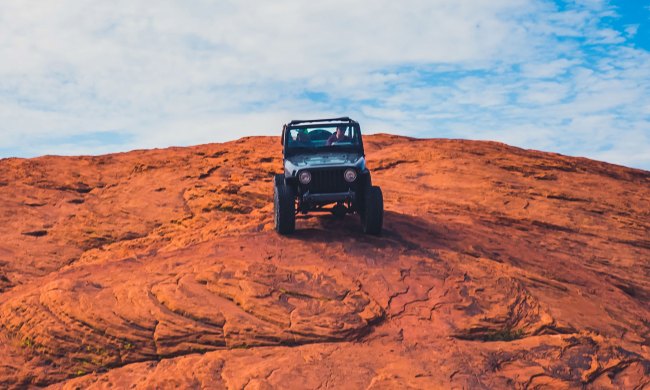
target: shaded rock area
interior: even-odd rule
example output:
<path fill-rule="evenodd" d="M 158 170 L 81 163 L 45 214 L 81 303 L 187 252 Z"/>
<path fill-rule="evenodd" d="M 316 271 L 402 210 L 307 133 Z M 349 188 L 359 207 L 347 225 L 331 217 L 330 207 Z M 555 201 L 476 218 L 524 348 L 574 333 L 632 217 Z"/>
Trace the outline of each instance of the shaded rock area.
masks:
<path fill-rule="evenodd" d="M 375 134 L 364 139 L 374 182 L 385 190 L 385 230 L 381 237 L 365 236 L 355 215 L 339 220 L 329 215 L 298 216 L 296 234 L 284 238 L 273 232 L 272 177 L 281 170 L 281 151 L 277 137 L 251 137 L 228 143 L 141 151 L 94 157 L 53 157 L 0 160 L 0 235 L 0 388 L 211 388 L 220 389 L 311 388 L 405 389 L 412 388 L 645 388 L 650 380 L 650 173 L 595 161 L 515 148 L 500 143 L 454 140 L 422 140 Z"/>

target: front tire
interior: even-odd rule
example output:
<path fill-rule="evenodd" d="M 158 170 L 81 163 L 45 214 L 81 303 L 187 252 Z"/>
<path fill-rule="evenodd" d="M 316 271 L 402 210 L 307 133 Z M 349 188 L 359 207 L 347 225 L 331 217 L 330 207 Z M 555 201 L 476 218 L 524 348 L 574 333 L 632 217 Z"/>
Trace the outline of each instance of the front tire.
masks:
<path fill-rule="evenodd" d="M 274 177 L 274 184 L 275 186 L 282 185 L 285 183 L 285 175 L 283 174 L 276 174 Z"/>
<path fill-rule="evenodd" d="M 280 234 L 285 235 L 293 233 L 295 230 L 295 201 L 292 188 L 288 186 L 284 183 L 280 183 L 276 180 L 274 187 L 274 214 L 275 230 Z"/>
<path fill-rule="evenodd" d="M 364 195 L 363 209 L 363 213 L 360 214 L 363 230 L 366 234 L 378 235 L 381 233 L 383 225 L 383 195 L 379 186 L 371 186 L 366 188 Z"/>

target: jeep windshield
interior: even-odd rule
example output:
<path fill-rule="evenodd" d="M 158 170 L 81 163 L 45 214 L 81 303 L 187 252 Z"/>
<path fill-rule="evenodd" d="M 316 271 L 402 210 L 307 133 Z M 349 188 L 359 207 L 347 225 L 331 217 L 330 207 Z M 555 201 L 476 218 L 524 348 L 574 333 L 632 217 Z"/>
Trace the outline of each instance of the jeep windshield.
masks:
<path fill-rule="evenodd" d="M 352 124 L 320 124 L 322 125 L 298 126 L 289 128 L 286 134 L 287 138 L 286 142 L 287 152 L 291 154 L 306 153 L 320 153 L 330 151 L 353 152 L 361 151 L 361 143 L 358 125 Z"/>

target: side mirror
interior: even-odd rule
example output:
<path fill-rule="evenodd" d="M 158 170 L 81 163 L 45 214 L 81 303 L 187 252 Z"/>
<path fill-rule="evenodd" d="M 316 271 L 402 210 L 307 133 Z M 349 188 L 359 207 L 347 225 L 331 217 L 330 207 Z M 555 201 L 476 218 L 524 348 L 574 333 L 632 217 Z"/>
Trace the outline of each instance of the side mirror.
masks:
<path fill-rule="evenodd" d="M 286 125 L 284 125 L 283 128 L 281 138 L 281 144 L 284 145 L 285 136 L 286 130 Z"/>

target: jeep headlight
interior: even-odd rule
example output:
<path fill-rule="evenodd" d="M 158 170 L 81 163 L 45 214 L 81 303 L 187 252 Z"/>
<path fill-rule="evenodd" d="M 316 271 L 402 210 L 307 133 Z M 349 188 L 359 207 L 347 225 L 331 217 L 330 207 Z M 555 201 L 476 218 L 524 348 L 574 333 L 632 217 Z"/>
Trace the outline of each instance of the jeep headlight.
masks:
<path fill-rule="evenodd" d="M 357 173 L 356 170 L 349 168 L 344 173 L 344 177 L 347 182 L 351 183 L 355 181 L 357 177 Z"/>
<path fill-rule="evenodd" d="M 309 184 L 312 178 L 312 176 L 310 172 L 308 171 L 303 171 L 299 173 L 299 179 L 300 183 L 305 184 L 303 185 Z"/>

